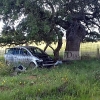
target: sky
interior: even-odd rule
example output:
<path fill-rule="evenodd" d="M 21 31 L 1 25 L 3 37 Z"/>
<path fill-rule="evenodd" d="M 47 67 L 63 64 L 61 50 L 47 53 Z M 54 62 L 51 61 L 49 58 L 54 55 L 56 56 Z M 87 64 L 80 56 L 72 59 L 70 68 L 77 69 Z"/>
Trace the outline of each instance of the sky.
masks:
<path fill-rule="evenodd" d="M 1 34 L 2 30 L 4 24 L 2 20 L 0 22 L 0 32 Z M 14 26 L 16 27 L 21 20 L 22 20 L 23 16 L 18 20 L 16 21 Z M 62 28 L 62 30 L 64 34 L 63 39 L 65 39 L 66 35 L 65 37 L 66 33 Z M 97 28 L 93 28 L 93 30 L 99 33 L 98 29 Z"/>
<path fill-rule="evenodd" d="M 15 21 L 14 26 L 15 27 L 19 24 L 22 19 L 26 17 L 25 15 L 24 17 L 23 13 L 21 17 L 19 17 L 19 19 Z M 1 19 L 0 24 L 0 33 L 1 33 L 3 25 L 4 25 L 3 21 Z"/>
<path fill-rule="evenodd" d="M 23 17 L 24 19 L 25 17 L 23 14 L 19 19 L 15 21 L 15 25 L 13 26 L 15 27 L 19 24 Z M 2 30 L 4 24 L 2 20 L 0 22 L 0 32 L 1 34 Z M 64 29 L 61 28 L 61 29 L 64 34 L 63 39 L 65 39 L 65 33 L 66 33 Z"/>
<path fill-rule="evenodd" d="M 2 31 L 3 23 L 4 22 L 0 21 L 0 33 Z"/>

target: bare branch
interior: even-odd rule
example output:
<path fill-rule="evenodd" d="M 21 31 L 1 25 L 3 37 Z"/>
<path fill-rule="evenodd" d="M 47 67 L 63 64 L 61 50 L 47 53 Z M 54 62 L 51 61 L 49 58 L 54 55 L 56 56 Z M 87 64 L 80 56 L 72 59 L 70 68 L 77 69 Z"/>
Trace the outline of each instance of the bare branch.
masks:
<path fill-rule="evenodd" d="M 44 53 L 48 47 L 50 44 L 51 43 L 47 43 L 45 47 L 44 48 Z"/>
<path fill-rule="evenodd" d="M 88 21 L 95 25 L 99 27 L 100 29 L 100 25 L 98 25 L 98 24 L 91 20 Z"/>
<path fill-rule="evenodd" d="M 54 48 L 50 45 L 49 46 L 53 51 L 54 53 Z"/>

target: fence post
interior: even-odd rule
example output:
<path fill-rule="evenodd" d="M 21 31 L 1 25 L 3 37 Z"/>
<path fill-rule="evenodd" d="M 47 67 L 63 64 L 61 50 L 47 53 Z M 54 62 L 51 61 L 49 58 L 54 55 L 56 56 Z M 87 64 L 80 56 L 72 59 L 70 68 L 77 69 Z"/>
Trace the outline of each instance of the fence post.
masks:
<path fill-rule="evenodd" d="M 99 48 L 97 48 L 97 58 L 99 58 Z"/>

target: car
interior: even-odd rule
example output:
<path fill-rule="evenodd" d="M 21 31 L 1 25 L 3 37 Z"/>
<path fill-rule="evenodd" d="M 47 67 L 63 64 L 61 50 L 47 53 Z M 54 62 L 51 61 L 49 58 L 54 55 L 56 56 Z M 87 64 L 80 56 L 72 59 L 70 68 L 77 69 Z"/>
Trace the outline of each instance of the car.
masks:
<path fill-rule="evenodd" d="M 16 46 L 18 47 L 6 48 L 4 57 L 5 59 L 5 61 L 7 65 L 14 64 L 21 64 L 31 67 L 35 68 L 39 67 L 43 67 L 54 66 L 56 63 L 54 59 L 49 56 L 49 55 L 39 48 L 38 47 L 30 46 Z"/>

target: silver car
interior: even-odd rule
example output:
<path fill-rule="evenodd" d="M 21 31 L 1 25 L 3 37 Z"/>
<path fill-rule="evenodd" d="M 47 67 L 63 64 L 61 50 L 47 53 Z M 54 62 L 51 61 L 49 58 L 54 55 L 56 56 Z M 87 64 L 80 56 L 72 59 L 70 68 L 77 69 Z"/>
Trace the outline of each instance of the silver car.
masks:
<path fill-rule="evenodd" d="M 12 64 L 22 64 L 28 66 L 30 66 L 34 68 L 39 67 L 51 66 L 55 65 L 55 61 L 47 54 L 42 50 L 36 47 L 30 46 L 17 46 L 19 47 L 7 48 L 5 51 L 5 56 L 4 54 L 5 61 L 7 65 Z"/>

